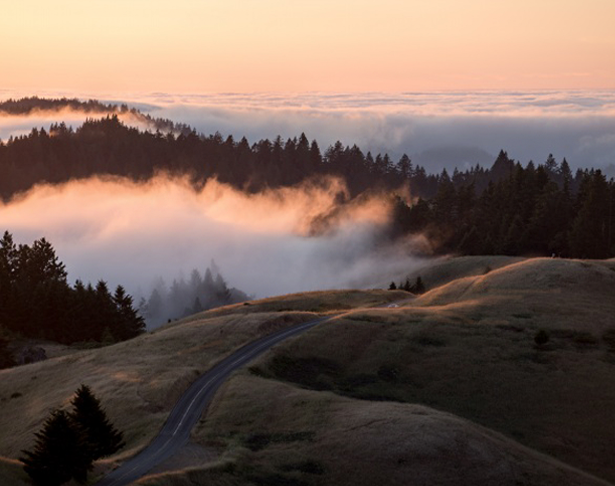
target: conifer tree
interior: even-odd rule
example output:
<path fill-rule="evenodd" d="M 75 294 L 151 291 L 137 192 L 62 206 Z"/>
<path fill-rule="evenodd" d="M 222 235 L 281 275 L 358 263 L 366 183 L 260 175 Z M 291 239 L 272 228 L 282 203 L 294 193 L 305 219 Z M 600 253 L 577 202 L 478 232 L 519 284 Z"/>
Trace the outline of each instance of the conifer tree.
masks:
<path fill-rule="evenodd" d="M 421 294 L 425 292 L 425 287 L 423 282 L 421 276 L 417 276 L 414 286 L 412 291 L 417 294 Z"/>
<path fill-rule="evenodd" d="M 116 308 L 116 333 L 119 338 L 123 340 L 135 337 L 145 330 L 145 324 L 144 320 L 133 307 L 133 301 L 131 296 L 127 294 L 122 286 L 119 284 L 113 297 Z"/>
<path fill-rule="evenodd" d="M 46 420 L 41 431 L 36 434 L 36 443 L 33 451 L 22 451 L 25 456 L 20 459 L 24 464 L 24 469 L 37 486 L 56 486 L 64 483 L 73 478 L 80 482 L 84 482 L 87 478 L 87 472 L 91 467 L 92 461 L 84 444 L 83 430 L 74 426 L 67 413 L 62 410 L 57 410 Z"/>
<path fill-rule="evenodd" d="M 116 452 L 124 446 L 123 438 L 123 434 L 116 429 L 109 421 L 104 410 L 100 407 L 100 402 L 92 393 L 90 389 L 87 385 L 81 385 L 71 403 L 73 407 L 73 411 L 69 414 L 71 420 L 79 428 L 85 431 L 85 436 L 86 448 L 91 459 L 94 460 L 107 456 Z"/>

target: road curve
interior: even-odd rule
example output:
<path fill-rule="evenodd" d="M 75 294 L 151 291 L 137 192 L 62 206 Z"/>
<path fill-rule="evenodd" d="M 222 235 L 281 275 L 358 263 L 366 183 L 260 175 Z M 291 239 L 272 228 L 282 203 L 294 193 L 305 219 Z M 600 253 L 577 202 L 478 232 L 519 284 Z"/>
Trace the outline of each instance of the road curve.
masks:
<path fill-rule="evenodd" d="M 220 362 L 213 368 L 198 378 L 180 398 L 172 410 L 164 426 L 156 438 L 143 450 L 99 481 L 95 486 L 120 486 L 127 485 L 140 478 L 154 467 L 173 455 L 184 445 L 188 442 L 191 431 L 210 402 L 217 390 L 230 374 L 270 348 L 286 339 L 300 334 L 317 325 L 337 317 L 339 313 L 319 318 L 281 330 L 254 341 L 244 346 Z"/>

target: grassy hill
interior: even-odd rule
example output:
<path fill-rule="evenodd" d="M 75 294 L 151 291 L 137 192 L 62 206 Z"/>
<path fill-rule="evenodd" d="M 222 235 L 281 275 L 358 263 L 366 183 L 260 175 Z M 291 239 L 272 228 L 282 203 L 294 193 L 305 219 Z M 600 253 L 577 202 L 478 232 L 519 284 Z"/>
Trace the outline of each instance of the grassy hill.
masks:
<path fill-rule="evenodd" d="M 166 465 L 140 483 L 150 485 L 217 484 L 541 484 L 605 484 L 593 475 L 615 483 L 612 452 L 615 448 L 615 425 L 610 418 L 615 407 L 615 352 L 612 336 L 615 331 L 615 261 L 589 261 L 466 257 L 435 262 L 432 267 L 419 270 L 429 292 L 396 308 L 366 308 L 377 304 L 407 299 L 408 293 L 397 291 L 312 292 L 238 305 L 196 315 L 135 339 L 106 348 L 82 351 L 31 365 L 0 371 L 0 457 L 0 483 L 17 484 L 23 476 L 13 461 L 22 449 L 31 447 L 34 435 L 51 409 L 67 405 L 73 391 L 83 382 L 91 386 L 117 427 L 125 432 L 128 446 L 118 454 L 97 464 L 97 473 L 141 449 L 159 429 L 176 398 L 196 376 L 237 347 L 261 335 L 323 313 L 346 311 L 343 315 L 277 347 L 231 379 L 223 388 L 193 435 L 193 456 Z M 538 347 L 533 339 L 540 328 L 548 331 L 549 342 Z"/>

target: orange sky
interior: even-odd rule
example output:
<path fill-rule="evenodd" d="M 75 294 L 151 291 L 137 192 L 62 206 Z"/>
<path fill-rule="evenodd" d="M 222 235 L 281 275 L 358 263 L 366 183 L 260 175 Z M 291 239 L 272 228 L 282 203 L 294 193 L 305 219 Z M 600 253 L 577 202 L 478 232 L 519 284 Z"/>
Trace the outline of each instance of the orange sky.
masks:
<path fill-rule="evenodd" d="M 423 90 L 615 88 L 615 0 L 463 0 L 173 0 L 55 0 L 13 0 L 2 6 L 0 21 L 0 88 L 16 90 L 70 90 L 82 92 L 164 92 L 345 91 L 412 91 Z"/>

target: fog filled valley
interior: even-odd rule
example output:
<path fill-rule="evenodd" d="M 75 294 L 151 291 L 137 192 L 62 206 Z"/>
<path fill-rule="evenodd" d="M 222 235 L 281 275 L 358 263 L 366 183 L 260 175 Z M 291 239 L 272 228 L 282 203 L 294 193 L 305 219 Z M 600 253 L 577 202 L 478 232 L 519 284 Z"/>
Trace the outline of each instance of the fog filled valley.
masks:
<path fill-rule="evenodd" d="M 148 95 L 133 103 L 38 97 L 8 100 L 0 104 L 0 281 L 0 485 L 20 486 L 74 483 L 127 484 L 138 453 L 146 454 L 164 425 L 174 429 L 137 484 L 152 486 L 377 484 L 576 485 L 615 485 L 613 409 L 615 402 L 615 183 L 612 172 L 612 98 L 607 92 L 593 98 L 554 92 L 528 99 L 515 95 L 483 95 L 316 96 L 222 95 L 215 97 Z M 101 402 L 89 398 L 90 416 L 100 404 L 117 430 L 105 439 L 83 439 L 95 426 L 76 424 L 85 383 Z M 497 131 L 497 142 L 518 143 L 526 117 L 542 127 L 517 161 L 512 147 L 480 145 Z M 57 481 L 37 478 L 38 461 L 64 465 Z M 462 118 L 464 134 L 477 133 L 470 146 L 446 142 Z M 565 153 L 564 132 L 584 140 L 585 148 Z M 167 446 L 190 419 L 195 423 L 175 450 Z M 556 146 L 539 159 L 530 160 L 546 140 Z M 50 456 L 47 441 L 61 440 L 55 449 L 74 452 Z M 175 426 L 175 405 L 189 404 Z M 431 137 L 443 137 L 442 143 L 418 146 Z M 317 133 L 309 139 L 299 122 Z M 498 109 L 507 110 L 508 120 L 495 116 Z M 602 119 L 589 115 L 594 104 Z M 407 127 L 412 114 L 415 133 Z"/>

